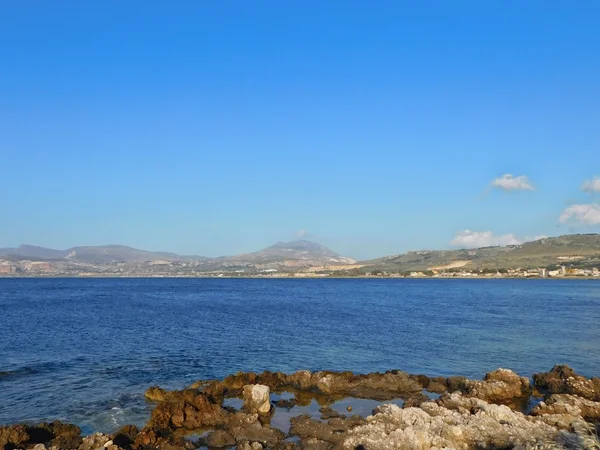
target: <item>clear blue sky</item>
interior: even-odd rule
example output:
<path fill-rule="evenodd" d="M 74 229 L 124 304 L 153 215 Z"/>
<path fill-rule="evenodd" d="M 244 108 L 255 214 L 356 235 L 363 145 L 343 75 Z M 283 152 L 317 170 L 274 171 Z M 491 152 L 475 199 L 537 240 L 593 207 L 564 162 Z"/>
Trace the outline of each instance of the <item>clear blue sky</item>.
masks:
<path fill-rule="evenodd" d="M 28 243 L 56 248 L 115 243 L 147 249 L 214 256 L 257 250 L 276 241 L 306 236 L 351 257 L 365 258 L 417 249 L 508 242 L 573 232 L 600 232 L 600 184 L 593 181 L 600 173 L 600 7 L 599 1 L 331 1 L 159 1 L 4 2 L 0 3 L 0 247 Z"/>

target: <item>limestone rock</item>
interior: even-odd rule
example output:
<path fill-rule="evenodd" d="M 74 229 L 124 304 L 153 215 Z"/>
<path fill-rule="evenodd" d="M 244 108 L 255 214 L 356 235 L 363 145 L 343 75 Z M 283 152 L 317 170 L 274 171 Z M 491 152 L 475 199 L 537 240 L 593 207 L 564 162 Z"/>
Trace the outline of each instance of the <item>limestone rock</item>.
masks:
<path fill-rule="evenodd" d="M 254 385 L 247 385 L 243 387 L 244 409 L 251 413 L 268 414 L 271 408 L 270 397 L 270 387 L 263 385 L 256 384 Z"/>

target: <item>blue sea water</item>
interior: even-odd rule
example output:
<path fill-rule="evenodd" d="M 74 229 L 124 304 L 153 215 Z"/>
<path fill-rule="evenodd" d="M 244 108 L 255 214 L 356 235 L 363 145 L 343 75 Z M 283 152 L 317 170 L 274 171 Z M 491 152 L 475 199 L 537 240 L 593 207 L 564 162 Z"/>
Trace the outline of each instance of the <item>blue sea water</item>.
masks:
<path fill-rule="evenodd" d="M 182 388 L 199 379 L 222 377 L 238 371 L 325 369 L 367 372 L 394 369 L 430 375 L 464 375 L 478 378 L 498 367 L 510 368 L 526 376 L 549 369 L 556 363 L 568 363 L 585 376 L 600 376 L 600 282 L 583 280 L 329 279 L 0 279 L 0 373 L 0 423 L 60 419 L 79 424 L 85 432 L 98 431 L 110 432 L 127 423 L 144 424 L 150 412 L 142 393 L 153 384 L 169 388 Z"/>

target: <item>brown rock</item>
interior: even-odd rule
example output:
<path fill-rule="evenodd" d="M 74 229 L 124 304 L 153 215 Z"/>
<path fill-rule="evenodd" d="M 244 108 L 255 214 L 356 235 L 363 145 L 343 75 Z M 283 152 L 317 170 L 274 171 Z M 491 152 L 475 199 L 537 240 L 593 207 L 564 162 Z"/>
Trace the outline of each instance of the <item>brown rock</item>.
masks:
<path fill-rule="evenodd" d="M 177 395 L 170 395 L 166 397 L 166 400 L 158 404 L 152 412 L 148 427 L 160 430 L 165 430 L 181 428 L 191 430 L 195 429 L 220 425 L 225 422 L 227 413 L 220 405 L 212 402 L 206 394 L 193 390 L 180 391 Z"/>
<path fill-rule="evenodd" d="M 236 442 L 234 437 L 229 433 L 223 430 L 217 430 L 207 435 L 203 440 L 204 444 L 209 447 L 224 448 L 233 446 Z"/>
<path fill-rule="evenodd" d="M 114 444 L 122 448 L 130 448 L 135 441 L 139 432 L 138 428 L 134 425 L 126 425 L 113 434 L 112 439 Z"/>
<path fill-rule="evenodd" d="M 600 378 L 594 378 L 588 379 L 578 374 L 570 367 L 566 365 L 556 365 L 549 373 L 538 373 L 533 376 L 535 386 L 543 390 L 547 390 L 551 394 L 574 394 L 589 400 L 596 401 L 600 401 Z"/>
<path fill-rule="evenodd" d="M 8 449 L 17 448 L 21 446 L 28 441 L 29 441 L 30 437 L 26 426 L 18 424 L 19 425 L 4 426 L 0 427 L 0 450 Z"/>

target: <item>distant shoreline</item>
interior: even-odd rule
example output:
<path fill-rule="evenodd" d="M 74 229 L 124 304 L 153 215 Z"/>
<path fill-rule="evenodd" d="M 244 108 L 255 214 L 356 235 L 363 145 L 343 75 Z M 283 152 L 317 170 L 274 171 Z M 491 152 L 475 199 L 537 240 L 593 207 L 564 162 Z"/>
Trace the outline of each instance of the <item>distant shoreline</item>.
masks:
<path fill-rule="evenodd" d="M 271 276 L 230 276 L 226 275 L 220 276 L 201 275 L 197 276 L 160 276 L 138 275 L 102 275 L 38 275 L 10 276 L 0 275 L 0 279 L 262 279 L 273 280 L 334 279 L 338 280 L 342 279 L 381 280 L 499 280 L 501 279 L 514 280 L 579 280 L 600 281 L 600 277 L 588 276 L 537 277 L 533 276 L 528 277 L 516 276 L 495 276 L 491 277 L 477 276 L 472 276 L 464 277 L 460 276 L 452 277 L 446 276 L 442 277 L 430 276 L 408 277 L 370 276 Z"/>

